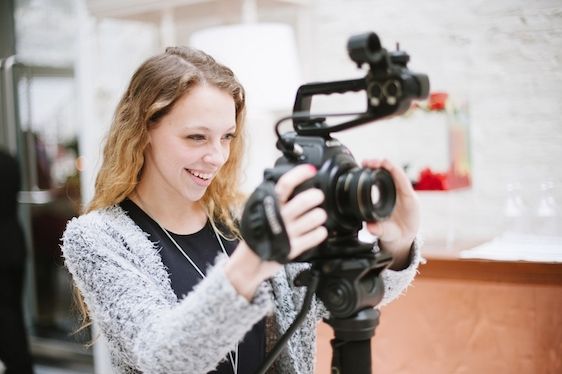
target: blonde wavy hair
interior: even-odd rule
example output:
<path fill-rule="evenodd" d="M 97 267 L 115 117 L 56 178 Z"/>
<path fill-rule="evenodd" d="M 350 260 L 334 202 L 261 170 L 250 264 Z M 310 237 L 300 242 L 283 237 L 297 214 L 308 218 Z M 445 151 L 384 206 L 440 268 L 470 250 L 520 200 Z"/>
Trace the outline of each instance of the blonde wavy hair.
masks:
<path fill-rule="evenodd" d="M 235 237 L 241 238 L 232 212 L 244 201 L 244 195 L 240 192 L 239 185 L 244 148 L 245 91 L 231 70 L 200 50 L 186 47 L 169 47 L 161 54 L 151 57 L 142 64 L 133 75 L 129 85 L 117 106 L 104 148 L 102 165 L 96 177 L 94 197 L 84 210 L 84 213 L 112 206 L 121 202 L 133 192 L 139 181 L 144 163 L 144 152 L 148 142 L 148 129 L 171 111 L 175 103 L 197 85 L 208 84 L 227 92 L 233 99 L 235 104 L 236 126 L 235 136 L 231 142 L 229 158 L 221 168 L 202 198 L 202 202 L 213 225 L 219 222 Z M 88 317 L 88 311 L 79 290 L 75 288 L 75 300 L 84 321 L 79 331 L 91 324 Z"/>
<path fill-rule="evenodd" d="M 148 131 L 151 125 L 170 112 L 176 102 L 194 87 L 203 83 L 212 85 L 228 93 L 235 101 L 236 125 L 236 135 L 230 144 L 230 155 L 203 196 L 202 202 L 211 220 L 220 222 L 237 237 L 240 237 L 231 212 L 243 201 L 243 196 L 238 187 L 240 179 L 244 147 L 245 91 L 231 70 L 200 50 L 186 47 L 170 47 L 162 54 L 154 56 L 142 64 L 134 74 L 129 85 L 117 107 L 103 152 L 103 162 L 95 183 L 95 193 L 93 199 L 86 208 L 85 212 L 116 205 L 132 193 L 139 181 L 144 163 L 144 152 L 148 142 Z"/>

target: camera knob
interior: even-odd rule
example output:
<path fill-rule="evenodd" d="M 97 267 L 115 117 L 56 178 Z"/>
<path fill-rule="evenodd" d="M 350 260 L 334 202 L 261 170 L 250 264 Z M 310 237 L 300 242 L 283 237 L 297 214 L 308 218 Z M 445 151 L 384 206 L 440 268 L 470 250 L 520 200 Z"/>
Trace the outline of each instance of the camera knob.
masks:
<path fill-rule="evenodd" d="M 332 278 L 330 276 L 326 283 L 320 286 L 320 290 L 319 297 L 333 316 L 338 317 L 342 317 L 350 315 L 357 306 L 357 294 L 353 285 L 350 280 L 340 277 Z"/>
<path fill-rule="evenodd" d="M 392 63 L 402 66 L 402 67 L 406 67 L 410 59 L 410 57 L 405 51 L 397 50 L 396 51 L 390 52 L 390 58 Z"/>

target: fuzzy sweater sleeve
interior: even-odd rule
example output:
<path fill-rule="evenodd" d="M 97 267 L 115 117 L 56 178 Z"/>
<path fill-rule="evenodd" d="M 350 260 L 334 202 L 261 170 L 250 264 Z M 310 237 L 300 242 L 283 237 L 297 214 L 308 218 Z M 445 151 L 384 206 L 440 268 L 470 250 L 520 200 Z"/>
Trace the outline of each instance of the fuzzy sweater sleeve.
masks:
<path fill-rule="evenodd" d="M 260 288 L 251 302 L 239 295 L 226 278 L 223 269 L 226 258 L 220 257 L 204 279 L 180 302 L 169 297 L 162 282 L 153 276 L 134 255 L 135 248 L 130 248 L 121 235 L 109 224 L 89 219 L 85 216 L 70 221 L 63 237 L 63 253 L 66 264 L 85 300 L 92 318 L 100 327 L 108 342 L 114 364 L 120 372 L 129 372 L 133 369 L 148 373 L 205 373 L 212 370 L 235 346 L 250 328 L 271 310 L 270 294 L 265 287 Z"/>
<path fill-rule="evenodd" d="M 416 237 L 412 245 L 410 255 L 410 264 L 405 269 L 397 271 L 388 269 L 384 270 L 381 275 L 385 286 L 385 291 L 383 299 L 380 304 L 381 307 L 389 303 L 403 294 L 413 281 L 416 274 L 417 274 L 419 265 L 422 260 L 421 253 L 421 238 Z"/>

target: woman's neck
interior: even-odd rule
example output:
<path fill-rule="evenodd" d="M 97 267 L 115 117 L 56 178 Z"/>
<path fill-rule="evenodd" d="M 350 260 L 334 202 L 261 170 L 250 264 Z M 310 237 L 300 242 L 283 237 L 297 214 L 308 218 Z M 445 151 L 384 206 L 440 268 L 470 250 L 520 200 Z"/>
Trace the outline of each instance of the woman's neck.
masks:
<path fill-rule="evenodd" d="M 185 200 L 172 198 L 172 194 L 160 193 L 153 193 L 149 191 L 140 183 L 129 197 L 137 205 L 146 213 L 163 227 L 171 232 L 182 235 L 194 233 L 202 229 L 207 221 L 207 216 L 204 208 L 200 202 L 186 202 Z"/>

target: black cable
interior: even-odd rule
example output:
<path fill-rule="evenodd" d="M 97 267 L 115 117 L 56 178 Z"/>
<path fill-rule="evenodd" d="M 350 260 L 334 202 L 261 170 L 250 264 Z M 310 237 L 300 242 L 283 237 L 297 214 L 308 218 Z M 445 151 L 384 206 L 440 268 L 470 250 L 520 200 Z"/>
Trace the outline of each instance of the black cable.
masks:
<path fill-rule="evenodd" d="M 281 352 L 283 348 L 291 336 L 302 323 L 310 308 L 313 296 L 318 286 L 320 276 L 317 271 L 311 270 L 310 282 L 307 289 L 301 309 L 293 322 L 284 334 L 277 342 L 274 347 L 269 353 L 256 373 L 257 374 L 265 374 L 269 368 Z"/>

